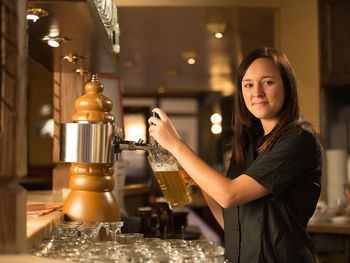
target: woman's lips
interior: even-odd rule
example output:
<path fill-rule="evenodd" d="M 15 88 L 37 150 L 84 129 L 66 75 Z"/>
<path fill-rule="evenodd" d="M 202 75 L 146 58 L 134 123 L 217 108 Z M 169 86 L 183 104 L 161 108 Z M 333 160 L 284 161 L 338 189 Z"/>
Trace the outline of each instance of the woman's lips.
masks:
<path fill-rule="evenodd" d="M 253 105 L 259 106 L 264 105 L 268 103 L 266 101 L 263 101 L 259 102 L 253 102 L 252 105 Z"/>

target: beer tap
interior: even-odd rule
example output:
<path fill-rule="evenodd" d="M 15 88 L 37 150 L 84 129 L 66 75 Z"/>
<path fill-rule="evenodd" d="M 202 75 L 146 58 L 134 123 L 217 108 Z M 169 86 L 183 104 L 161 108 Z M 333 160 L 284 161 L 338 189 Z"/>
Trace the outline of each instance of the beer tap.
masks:
<path fill-rule="evenodd" d="M 144 143 L 142 139 L 139 139 L 137 142 L 133 141 L 125 140 L 122 138 L 118 136 L 117 135 L 114 139 L 113 145 L 114 147 L 114 152 L 116 155 L 122 151 L 123 150 L 127 150 L 131 151 L 138 150 L 143 150 L 147 152 L 151 149 L 151 144 L 145 143 Z"/>

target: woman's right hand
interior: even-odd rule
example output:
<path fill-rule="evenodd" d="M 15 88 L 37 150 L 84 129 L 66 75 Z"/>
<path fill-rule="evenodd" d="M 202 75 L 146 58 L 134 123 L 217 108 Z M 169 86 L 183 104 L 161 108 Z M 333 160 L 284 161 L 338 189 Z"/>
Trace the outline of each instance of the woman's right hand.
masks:
<path fill-rule="evenodd" d="M 164 148 L 171 152 L 171 149 L 178 144 L 181 140 L 175 128 L 165 112 L 158 108 L 156 108 L 151 111 L 158 114 L 159 118 L 154 116 L 150 117 L 148 120 L 149 126 L 150 124 L 149 131 L 150 135 Z"/>

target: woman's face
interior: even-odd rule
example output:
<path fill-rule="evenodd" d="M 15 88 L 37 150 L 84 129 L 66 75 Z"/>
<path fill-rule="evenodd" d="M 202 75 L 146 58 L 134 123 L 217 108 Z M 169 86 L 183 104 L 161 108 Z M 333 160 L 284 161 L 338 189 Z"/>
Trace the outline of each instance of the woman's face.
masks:
<path fill-rule="evenodd" d="M 249 66 L 242 80 L 242 92 L 245 104 L 248 109 L 256 118 L 260 119 L 265 130 L 264 124 L 268 123 L 272 125 L 271 129 L 277 124 L 279 116 L 278 116 L 284 102 L 284 97 L 285 97 L 283 81 L 277 68 L 274 64 L 271 59 L 265 58 L 258 58 Z"/>

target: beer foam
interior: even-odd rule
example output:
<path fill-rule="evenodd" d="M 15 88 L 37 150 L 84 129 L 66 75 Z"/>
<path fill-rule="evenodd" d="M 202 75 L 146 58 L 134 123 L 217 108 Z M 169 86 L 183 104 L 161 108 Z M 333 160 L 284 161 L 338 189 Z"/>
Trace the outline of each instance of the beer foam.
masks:
<path fill-rule="evenodd" d="M 171 164 L 165 163 L 154 163 L 151 165 L 154 172 L 158 172 L 171 171 L 177 171 L 179 170 L 177 164 L 175 163 Z"/>

